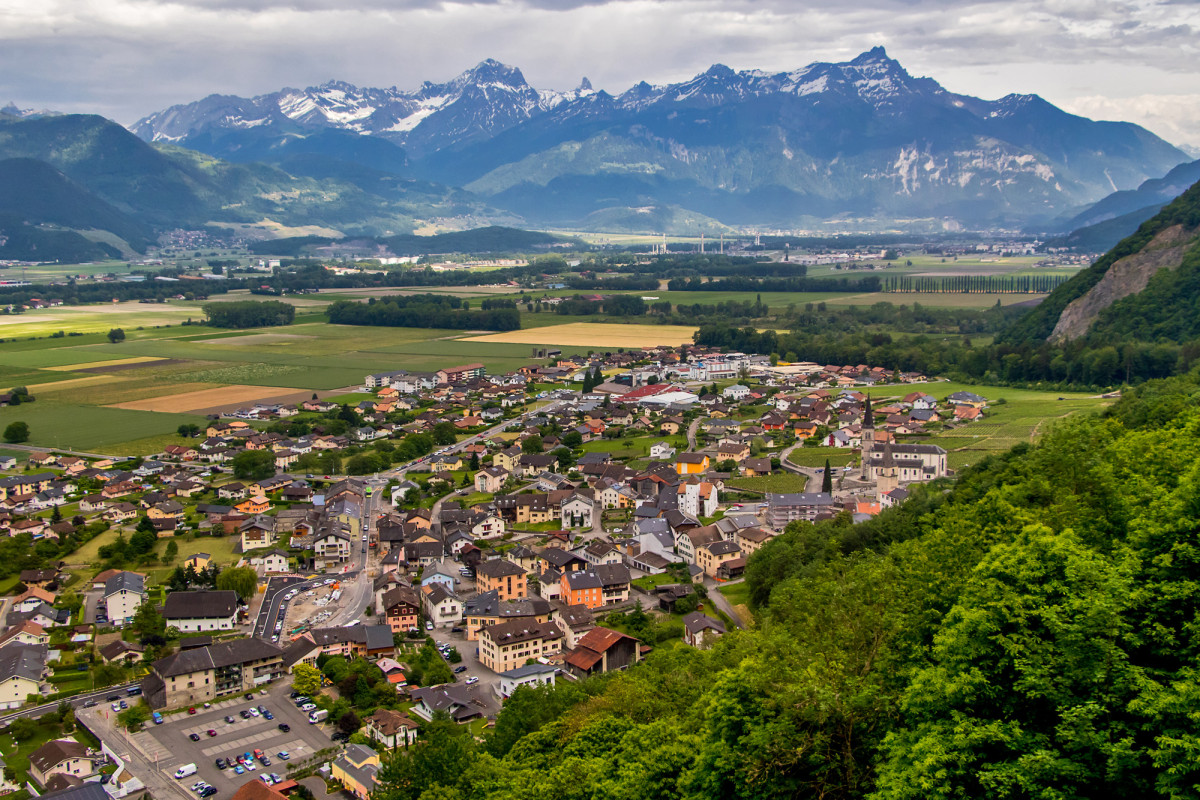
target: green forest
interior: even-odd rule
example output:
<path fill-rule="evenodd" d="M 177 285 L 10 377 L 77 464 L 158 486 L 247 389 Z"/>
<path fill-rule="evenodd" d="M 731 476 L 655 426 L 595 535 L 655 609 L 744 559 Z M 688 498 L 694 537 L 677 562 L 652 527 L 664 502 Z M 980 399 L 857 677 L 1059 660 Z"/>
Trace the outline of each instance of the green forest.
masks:
<path fill-rule="evenodd" d="M 518 689 L 480 745 L 467 730 L 442 719 L 429 724 L 418 746 L 387 757 L 376 798 L 781 798 L 1192 798 L 1200 796 L 1200 668 L 1200 466 L 1194 454 L 1200 427 L 1199 369 L 1186 376 L 1144 383 L 1102 414 L 1058 422 L 1037 445 L 1023 445 L 966 470 L 958 481 L 916 488 L 910 501 L 857 526 L 844 517 L 816 524 L 798 523 L 750 557 L 746 578 L 758 623 L 750 630 L 729 632 L 709 651 L 661 647 L 627 672 L 536 691 Z"/>

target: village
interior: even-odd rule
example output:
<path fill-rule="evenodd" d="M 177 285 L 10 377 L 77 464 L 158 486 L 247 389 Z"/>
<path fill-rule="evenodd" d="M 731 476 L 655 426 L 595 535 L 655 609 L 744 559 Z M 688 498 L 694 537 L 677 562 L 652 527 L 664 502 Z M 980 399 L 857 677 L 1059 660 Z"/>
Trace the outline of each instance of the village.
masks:
<path fill-rule="evenodd" d="M 859 522 L 907 499 L 912 486 L 950 476 L 946 453 L 927 433 L 971 424 L 987 414 L 988 399 L 964 390 L 934 397 L 927 377 L 870 367 L 785 363 L 686 345 L 571 356 L 535 347 L 531 365 L 507 374 L 488 374 L 483 364 L 456 365 L 426 374 L 401 370 L 366 375 L 353 403 L 324 400 L 233 408 L 151 459 L 128 459 L 37 450 L 0 460 L 0 526 L 26 566 L 9 579 L 0 649 L 0 751 L 7 763 L 0 790 L 76 800 L 232 794 L 239 800 L 276 800 L 304 786 L 320 798 L 332 789 L 367 798 L 387 750 L 411 744 L 423 724 L 442 714 L 482 735 L 514 691 L 631 668 L 659 647 L 704 647 L 750 621 L 745 605 L 730 599 L 751 555 L 795 522 L 848 517 Z M 838 467 L 807 465 L 795 456 L 813 448 L 846 455 Z"/>

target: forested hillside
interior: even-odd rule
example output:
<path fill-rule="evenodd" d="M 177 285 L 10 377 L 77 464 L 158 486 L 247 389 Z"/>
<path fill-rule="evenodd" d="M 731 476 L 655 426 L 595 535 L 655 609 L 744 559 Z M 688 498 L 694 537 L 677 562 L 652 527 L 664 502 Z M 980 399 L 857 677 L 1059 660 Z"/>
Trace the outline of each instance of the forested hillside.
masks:
<path fill-rule="evenodd" d="M 1024 445 L 970 468 L 955 485 L 917 488 L 910 502 L 857 526 L 844 517 L 818 524 L 799 523 L 751 557 L 746 575 L 759 623 L 752 630 L 727 633 L 711 651 L 661 647 L 629 672 L 537 692 L 518 689 L 482 746 L 449 721 L 434 721 L 414 749 L 389 755 L 376 798 L 782 798 L 1186 798 L 1200 795 L 1200 721 L 1194 712 L 1200 691 L 1200 545 L 1200 470 L 1194 444 L 1200 431 L 1200 373 L 1144 384 L 1101 416 L 1059 423 L 1037 446 Z"/>

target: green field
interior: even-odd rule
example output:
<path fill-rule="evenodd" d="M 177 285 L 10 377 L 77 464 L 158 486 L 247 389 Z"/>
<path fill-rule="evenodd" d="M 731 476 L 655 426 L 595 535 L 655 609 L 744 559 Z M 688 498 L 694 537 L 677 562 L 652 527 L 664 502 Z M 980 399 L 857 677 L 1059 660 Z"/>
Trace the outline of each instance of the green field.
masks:
<path fill-rule="evenodd" d="M 193 415 L 144 412 L 77 404 L 54 404 L 47 402 L 39 401 L 17 407 L 0 408 L 0 429 L 17 420 L 26 422 L 31 429 L 28 444 L 53 448 L 66 448 L 107 454 L 108 447 L 133 440 L 174 431 L 183 423 L 203 424 L 205 418 Z"/>
<path fill-rule="evenodd" d="M 913 437 L 910 441 L 938 444 L 948 451 L 948 465 L 954 470 L 975 463 L 990 453 L 1004 451 L 1021 442 L 1031 442 L 1057 420 L 1075 413 L 1098 411 L 1112 401 L 1093 395 L 1069 392 L 1045 392 L 1008 387 L 967 385 L 945 382 L 896 386 L 898 397 L 913 391 L 923 391 L 941 400 L 955 391 L 970 391 L 991 401 L 982 419 L 927 436 Z"/>

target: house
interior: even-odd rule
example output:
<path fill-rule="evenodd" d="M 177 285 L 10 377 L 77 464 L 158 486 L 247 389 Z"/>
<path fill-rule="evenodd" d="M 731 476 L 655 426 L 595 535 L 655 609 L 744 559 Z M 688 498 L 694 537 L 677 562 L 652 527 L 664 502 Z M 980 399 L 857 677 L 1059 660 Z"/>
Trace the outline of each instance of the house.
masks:
<path fill-rule="evenodd" d="M 0 637 L 0 649 L 14 644 L 25 645 L 47 645 L 49 641 L 49 635 L 43 626 L 31 620 L 25 620 L 8 628 Z"/>
<path fill-rule="evenodd" d="M 461 723 L 482 716 L 485 706 L 474 697 L 469 687 L 461 684 L 444 684 L 426 688 L 415 689 L 410 694 L 415 703 L 411 710 L 415 714 L 426 720 L 431 720 L 437 711 L 444 711 L 457 722 Z"/>
<path fill-rule="evenodd" d="M 570 605 L 580 605 L 593 609 L 624 602 L 629 599 L 630 585 L 630 572 L 623 564 L 607 564 L 593 567 L 585 571 L 563 573 L 560 585 L 562 601 Z"/>
<path fill-rule="evenodd" d="M 478 471 L 474 478 L 474 485 L 477 492 L 493 494 L 499 492 L 510 476 L 509 472 L 499 467 L 493 466 Z"/>
<path fill-rule="evenodd" d="M 979 409 L 985 408 L 988 402 L 986 398 L 970 392 L 964 391 L 960 391 L 950 394 L 947 398 L 947 402 L 952 405 L 957 406 L 965 405 Z"/>
<path fill-rule="evenodd" d="M 59 576 L 58 570 L 54 569 L 30 569 L 21 571 L 19 577 L 20 582 L 27 587 L 31 587 L 46 588 L 52 584 L 56 584 Z"/>
<path fill-rule="evenodd" d="M 342 784 L 345 790 L 361 800 L 367 800 L 376 785 L 380 762 L 378 754 L 370 748 L 363 745 L 347 744 L 338 758 L 334 760 L 331 769 L 331 777 Z"/>
<path fill-rule="evenodd" d="M 46 645 L 13 644 L 0 649 L 0 709 L 14 709 L 24 704 L 28 695 L 40 693 L 40 686 L 46 673 L 46 662 L 48 651 Z"/>
<path fill-rule="evenodd" d="M 614 630 L 602 627 L 596 627 L 581 637 L 576 647 L 566 654 L 564 661 L 566 668 L 579 679 L 593 675 L 626 668 L 640 660 L 640 646 L 637 639 Z"/>
<path fill-rule="evenodd" d="M 417 723 L 404 714 L 387 708 L 380 708 L 363 720 L 363 732 L 367 737 L 389 749 L 394 749 L 398 747 L 407 747 L 414 743 L 417 737 L 418 727 Z"/>
<path fill-rule="evenodd" d="M 528 593 L 526 572 L 508 560 L 484 561 L 476 567 L 476 582 L 478 591 L 482 593 L 496 591 L 500 600 L 504 601 L 527 597 Z"/>
<path fill-rule="evenodd" d="M 238 638 L 198 647 L 183 649 L 152 663 L 151 672 L 141 682 L 144 697 L 151 708 L 171 708 L 207 702 L 223 696 L 243 693 L 284 675 L 283 652 L 277 645 L 255 638 Z M 204 594 L 195 592 L 175 592 L 167 598 L 182 594 Z"/>
<path fill-rule="evenodd" d="M 726 630 L 723 622 L 712 618 L 699 611 L 695 611 L 683 616 L 684 631 L 683 639 L 685 643 L 698 649 L 706 649 L 711 646 L 714 640 L 725 634 Z"/>
<path fill-rule="evenodd" d="M 421 603 L 416 591 L 409 586 L 396 586 L 383 594 L 381 599 L 382 615 L 393 633 L 401 633 L 418 629 L 421 609 Z"/>
<path fill-rule="evenodd" d="M 751 390 L 747 386 L 739 384 L 735 384 L 727 387 L 721 393 L 723 398 L 737 402 L 743 401 L 751 394 Z"/>
<path fill-rule="evenodd" d="M 272 507 L 269 500 L 263 495 L 255 495 L 235 505 L 234 508 L 240 513 L 249 515 L 266 513 Z"/>
<path fill-rule="evenodd" d="M 752 477 L 768 475 L 773 471 L 771 458 L 745 458 L 739 465 L 741 473 L 747 477 Z"/>
<path fill-rule="evenodd" d="M 146 598 L 146 592 L 143 575 L 133 572 L 121 571 L 106 580 L 102 601 L 105 605 L 108 620 L 115 625 L 123 625 L 131 622 L 139 607 Z"/>
<path fill-rule="evenodd" d="M 423 586 L 421 590 L 421 596 L 426 618 L 438 627 L 444 627 L 457 625 L 463 620 L 464 604 L 452 590 L 439 583 Z"/>
<path fill-rule="evenodd" d="M 669 460 L 675 457 L 676 452 L 676 448 L 665 441 L 661 441 L 650 446 L 649 457 L 653 460 Z"/>
<path fill-rule="evenodd" d="M 289 562 L 287 553 L 283 550 L 275 549 L 269 552 L 262 557 L 262 565 L 264 573 L 284 573 L 289 571 Z"/>
<path fill-rule="evenodd" d="M 561 503 L 561 523 L 564 528 L 591 528 L 593 524 L 594 499 L 590 496 L 590 489 L 588 494 L 581 492 L 574 493 Z"/>
<path fill-rule="evenodd" d="M 144 651 L 143 647 L 135 642 L 128 642 L 118 638 L 110 642 L 99 650 L 99 656 L 104 663 L 114 663 L 119 662 L 125 665 L 130 665 L 142 659 Z"/>
<path fill-rule="evenodd" d="M 496 690 L 497 694 L 502 698 L 508 698 L 520 687 L 524 686 L 534 688 L 546 685 L 555 686 L 555 675 L 559 672 L 558 668 L 551 665 L 536 663 L 528 664 L 500 673 L 500 682 Z"/>
<path fill-rule="evenodd" d="M 233 630 L 237 624 L 238 598 L 236 592 L 229 590 L 206 591 L 179 591 L 168 594 L 163 609 L 163 616 L 169 627 L 176 627 L 182 632 L 199 632 L 223 630 Z"/>
<path fill-rule="evenodd" d="M 702 545 L 696 549 L 696 565 L 700 567 L 706 575 L 714 579 L 718 577 L 719 568 L 728 561 L 742 557 L 741 549 L 736 542 L 724 540 L 714 542 Z"/>
<path fill-rule="evenodd" d="M 530 659 L 536 660 L 560 652 L 563 634 L 557 625 L 549 622 L 541 623 L 519 618 L 499 623 L 485 628 L 479 632 L 479 663 L 494 672 L 503 673 L 525 664 Z"/>
<path fill-rule="evenodd" d="M 331 563 L 342 563 L 349 559 L 351 547 L 351 541 L 350 534 L 339 526 L 337 527 L 328 527 L 324 532 L 317 535 L 313 542 L 313 548 L 315 557 L 327 565 Z"/>
<path fill-rule="evenodd" d="M 29 775 L 40 785 L 45 787 L 50 776 L 57 774 L 68 775 L 81 779 L 94 774 L 93 760 L 87 757 L 87 747 L 74 739 L 50 740 L 29 755 Z"/>
<path fill-rule="evenodd" d="M 692 474 L 699 474 L 710 470 L 710 460 L 707 455 L 699 453 L 684 453 L 676 456 L 675 463 L 675 469 L 677 473 L 681 475 Z"/>

